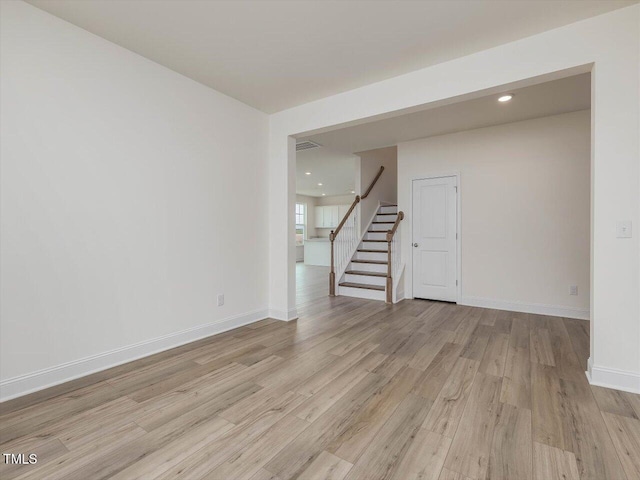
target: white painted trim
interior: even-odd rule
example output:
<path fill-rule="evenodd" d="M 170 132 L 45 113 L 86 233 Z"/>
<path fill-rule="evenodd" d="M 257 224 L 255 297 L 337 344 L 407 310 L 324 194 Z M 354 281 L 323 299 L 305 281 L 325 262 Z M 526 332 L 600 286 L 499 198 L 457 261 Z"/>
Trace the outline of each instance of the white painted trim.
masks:
<path fill-rule="evenodd" d="M 570 318 L 585 320 L 590 320 L 589 309 L 552 305 L 528 303 L 516 301 L 503 300 L 479 297 L 468 296 L 464 296 L 459 298 L 458 304 L 462 305 L 518 312 Z"/>
<path fill-rule="evenodd" d="M 413 263 L 413 194 L 413 189 L 414 181 L 418 180 L 431 179 L 446 177 L 455 177 L 457 189 L 456 198 L 456 227 L 458 236 L 456 243 L 456 253 L 457 257 L 456 274 L 458 281 L 456 288 L 456 303 L 460 303 L 462 296 L 462 251 L 461 246 L 462 240 L 461 217 L 461 171 L 446 173 L 436 173 L 418 176 L 410 178 L 410 194 L 409 209 L 410 213 L 409 232 L 409 243 L 411 254 L 411 265 L 410 292 L 407 292 L 409 298 L 415 298 L 413 294 L 413 282 L 414 278 Z"/>
<path fill-rule="evenodd" d="M 585 373 L 591 385 L 619 390 L 636 394 L 640 394 L 640 374 L 635 372 L 626 371 L 603 367 L 593 366 L 591 358 L 588 359 L 588 369 Z"/>
<path fill-rule="evenodd" d="M 274 309 L 270 309 L 268 317 L 278 320 L 285 321 L 292 321 L 298 319 L 297 309 L 295 308 L 287 311 L 283 310 Z"/>
<path fill-rule="evenodd" d="M 5 380 L 0 382 L 0 403 L 5 401 L 54 386 L 167 350 L 267 318 L 269 312 L 265 309 L 261 309 L 237 315 L 211 323 L 195 327 L 98 354 Z"/>
<path fill-rule="evenodd" d="M 402 263 L 402 264 L 398 272 L 397 278 L 393 278 L 393 296 L 392 301 L 394 304 L 399 302 L 403 300 L 405 296 L 404 293 L 404 276 L 406 263 Z M 402 288 L 400 287 L 402 284 Z"/>

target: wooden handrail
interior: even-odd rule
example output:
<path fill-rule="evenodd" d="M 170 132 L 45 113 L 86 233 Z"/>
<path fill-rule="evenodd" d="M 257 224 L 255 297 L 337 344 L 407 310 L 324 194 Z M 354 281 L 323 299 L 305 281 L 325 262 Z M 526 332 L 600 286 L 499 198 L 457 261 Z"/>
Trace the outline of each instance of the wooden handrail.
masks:
<path fill-rule="evenodd" d="M 331 231 L 330 238 L 333 242 L 333 240 L 337 235 L 340 231 L 346 222 L 347 219 L 350 215 L 358 203 L 360 202 L 361 198 L 360 196 L 356 196 L 355 200 L 354 201 L 337 227 L 335 231 Z"/>
<path fill-rule="evenodd" d="M 384 166 L 381 166 L 377 174 L 365 192 L 361 197 L 361 199 L 363 199 L 367 198 L 372 189 L 375 185 L 385 169 Z"/>
<path fill-rule="evenodd" d="M 393 303 L 393 298 L 392 291 L 393 287 L 392 270 L 392 241 L 398 227 L 400 223 L 404 218 L 404 213 L 400 211 L 392 228 L 388 231 L 386 235 L 386 239 L 388 246 L 388 260 L 387 265 L 386 288 L 386 303 L 389 304 Z"/>

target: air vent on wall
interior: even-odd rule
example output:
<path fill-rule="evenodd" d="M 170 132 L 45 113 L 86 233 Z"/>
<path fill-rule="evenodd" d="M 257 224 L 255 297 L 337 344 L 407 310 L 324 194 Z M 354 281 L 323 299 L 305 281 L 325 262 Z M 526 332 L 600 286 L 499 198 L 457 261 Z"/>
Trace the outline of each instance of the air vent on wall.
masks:
<path fill-rule="evenodd" d="M 299 151 L 313 149 L 322 146 L 318 144 L 311 141 L 300 141 L 302 142 L 296 143 L 296 151 Z"/>

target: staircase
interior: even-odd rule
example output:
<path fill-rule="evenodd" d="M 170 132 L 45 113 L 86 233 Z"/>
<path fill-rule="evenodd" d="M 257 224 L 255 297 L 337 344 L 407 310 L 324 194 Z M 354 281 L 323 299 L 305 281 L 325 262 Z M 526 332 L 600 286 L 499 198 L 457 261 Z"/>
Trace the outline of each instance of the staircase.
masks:
<path fill-rule="evenodd" d="M 388 264 L 389 258 L 387 234 L 394 226 L 398 217 L 397 205 L 384 205 L 379 208 L 365 235 L 357 248 L 340 280 L 336 294 L 347 296 L 385 301 L 390 302 L 387 292 L 387 288 L 391 288 L 387 281 L 389 265 Z"/>

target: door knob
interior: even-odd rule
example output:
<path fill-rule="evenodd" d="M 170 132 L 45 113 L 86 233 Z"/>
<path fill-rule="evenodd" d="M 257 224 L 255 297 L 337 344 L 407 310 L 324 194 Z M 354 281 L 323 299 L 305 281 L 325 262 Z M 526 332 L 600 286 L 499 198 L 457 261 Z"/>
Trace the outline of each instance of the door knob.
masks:
<path fill-rule="evenodd" d="M 417 248 L 419 246 L 418 243 L 414 243 L 413 246 Z"/>

